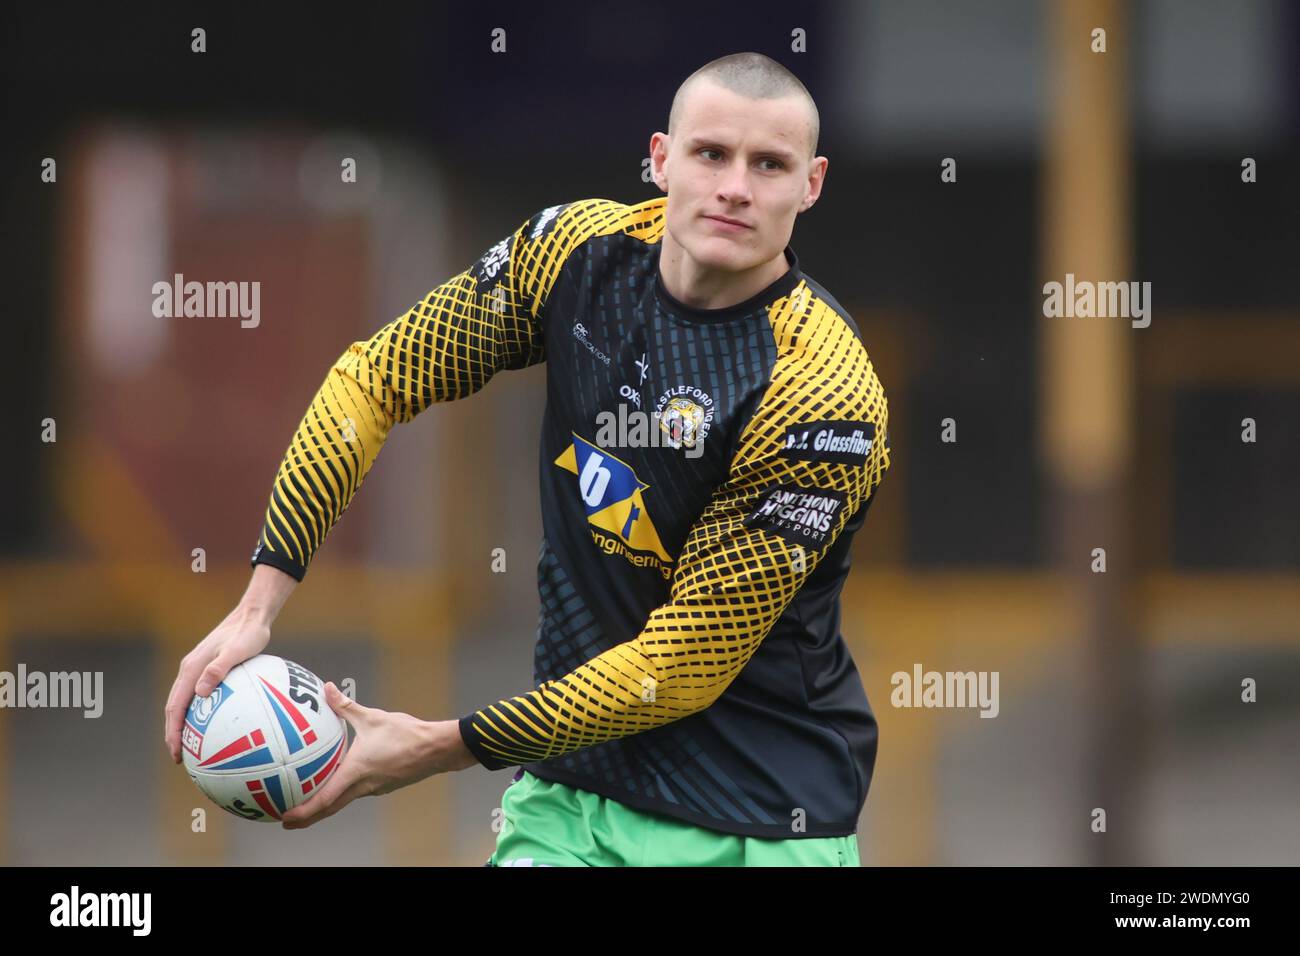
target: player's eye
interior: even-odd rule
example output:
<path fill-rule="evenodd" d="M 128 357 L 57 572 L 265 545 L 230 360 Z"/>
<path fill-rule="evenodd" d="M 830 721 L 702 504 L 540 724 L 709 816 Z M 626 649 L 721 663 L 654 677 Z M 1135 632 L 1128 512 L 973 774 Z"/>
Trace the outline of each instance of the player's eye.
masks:
<path fill-rule="evenodd" d="M 720 158 L 722 154 L 721 151 L 713 148 L 706 147 L 698 150 L 698 154 L 711 161 L 713 157 L 710 153 Z M 760 161 L 762 163 L 769 163 L 773 166 L 768 167 L 768 171 L 784 170 L 785 166 L 784 162 L 771 158 L 766 158 Z"/>

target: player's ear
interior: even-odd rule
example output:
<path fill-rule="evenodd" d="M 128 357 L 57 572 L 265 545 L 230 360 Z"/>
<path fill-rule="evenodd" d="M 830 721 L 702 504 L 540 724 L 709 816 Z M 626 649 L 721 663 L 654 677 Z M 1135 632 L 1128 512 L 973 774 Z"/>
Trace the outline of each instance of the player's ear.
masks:
<path fill-rule="evenodd" d="M 671 143 L 671 139 L 669 135 L 660 131 L 653 134 L 650 141 L 650 158 L 652 178 L 662 191 L 666 193 L 669 189 L 666 174 L 666 162 Z"/>
<path fill-rule="evenodd" d="M 807 194 L 799 206 L 798 212 L 803 213 L 812 207 L 819 198 L 824 185 L 826 172 L 828 168 L 828 160 L 824 157 L 814 157 L 810 169 L 809 188 Z"/>
<path fill-rule="evenodd" d="M 829 167 L 829 161 L 825 156 L 814 157 L 811 179 L 812 191 L 810 199 L 812 203 L 818 199 L 824 187 Z"/>

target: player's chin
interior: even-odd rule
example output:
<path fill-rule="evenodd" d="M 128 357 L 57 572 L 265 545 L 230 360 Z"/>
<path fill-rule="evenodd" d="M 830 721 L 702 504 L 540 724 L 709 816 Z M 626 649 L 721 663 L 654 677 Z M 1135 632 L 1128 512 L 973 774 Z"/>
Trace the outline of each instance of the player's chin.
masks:
<path fill-rule="evenodd" d="M 741 271 L 756 264 L 758 260 L 748 242 L 743 241 L 745 237 L 737 235 L 724 235 L 715 234 L 704 236 L 698 244 L 694 258 L 701 265 L 721 270 L 734 271 Z"/>

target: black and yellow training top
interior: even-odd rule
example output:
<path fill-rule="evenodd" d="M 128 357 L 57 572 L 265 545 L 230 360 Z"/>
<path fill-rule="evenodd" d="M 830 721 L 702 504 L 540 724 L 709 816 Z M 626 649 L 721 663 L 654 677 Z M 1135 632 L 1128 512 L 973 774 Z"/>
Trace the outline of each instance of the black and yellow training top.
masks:
<path fill-rule="evenodd" d="M 547 362 L 547 399 L 540 444 L 539 476 L 544 534 L 538 565 L 540 609 L 532 690 L 489 704 L 458 722 L 467 746 L 489 770 L 520 765 L 536 775 L 719 831 L 773 839 L 853 834 L 866 797 L 877 746 L 877 724 L 839 628 L 839 594 L 850 567 L 850 543 L 889 464 L 886 398 L 853 320 L 820 285 L 805 275 L 787 246 L 788 272 L 749 300 L 726 309 L 700 310 L 677 302 L 662 284 L 658 267 L 667 198 L 630 205 L 600 198 L 553 206 L 535 214 L 467 270 L 432 290 L 408 312 L 343 352 L 307 411 L 277 474 L 253 563 L 267 563 L 301 580 L 312 556 L 354 496 L 394 424 L 408 422 L 431 404 L 470 396 L 500 371 Z"/>

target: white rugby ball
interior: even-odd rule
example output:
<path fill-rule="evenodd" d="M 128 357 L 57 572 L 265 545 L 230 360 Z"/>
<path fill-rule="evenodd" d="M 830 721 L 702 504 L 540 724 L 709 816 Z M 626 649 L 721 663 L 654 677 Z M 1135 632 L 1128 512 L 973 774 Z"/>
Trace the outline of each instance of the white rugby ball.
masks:
<path fill-rule="evenodd" d="M 182 731 L 182 754 L 186 769 L 200 790 L 222 808 L 247 820 L 277 823 L 288 810 L 306 801 L 336 771 L 346 750 L 346 725 L 325 702 L 324 683 L 305 667 L 273 655 L 261 654 L 234 667 L 208 697 L 192 699 Z"/>

